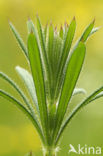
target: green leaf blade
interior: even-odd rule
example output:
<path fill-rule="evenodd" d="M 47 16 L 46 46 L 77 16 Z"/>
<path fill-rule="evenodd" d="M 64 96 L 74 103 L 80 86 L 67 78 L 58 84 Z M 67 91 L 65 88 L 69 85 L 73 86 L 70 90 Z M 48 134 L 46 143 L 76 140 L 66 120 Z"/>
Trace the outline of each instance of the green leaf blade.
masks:
<path fill-rule="evenodd" d="M 47 52 L 48 58 L 52 65 L 52 63 L 53 63 L 51 59 L 53 58 L 53 47 L 54 33 L 54 29 L 52 24 L 51 24 L 48 29 L 48 39 Z"/>
<path fill-rule="evenodd" d="M 40 46 L 42 58 L 42 65 L 44 69 L 46 83 L 46 87 L 45 85 L 47 92 L 47 93 L 49 96 L 50 98 L 50 82 L 51 84 L 50 70 L 51 70 L 49 65 L 47 53 L 45 41 L 45 34 L 44 33 L 46 32 L 43 32 L 43 28 L 41 24 L 41 22 L 38 16 L 37 17 L 37 26 L 38 38 L 38 42 Z"/>
<path fill-rule="evenodd" d="M 26 47 L 22 39 L 17 31 L 12 23 L 10 22 L 9 24 L 12 31 L 14 35 L 18 42 L 18 43 L 20 46 L 22 50 L 27 58 L 28 60 L 28 52 Z"/>
<path fill-rule="evenodd" d="M 97 28 L 93 28 L 89 36 L 93 35 L 94 33 L 98 31 L 101 27 L 95 27 Z"/>
<path fill-rule="evenodd" d="M 48 24 L 45 25 L 47 26 L 45 26 L 43 31 L 44 35 L 44 40 L 46 44 L 47 35 L 48 25 Z"/>
<path fill-rule="evenodd" d="M 81 41 L 85 42 L 88 38 L 94 26 L 94 24 L 95 20 L 92 20 L 94 21 L 90 23 L 88 27 L 87 25 L 87 27 L 83 33 L 80 39 L 80 41 Z"/>
<path fill-rule="evenodd" d="M 97 90 L 94 92 L 79 104 L 75 107 L 73 111 L 72 111 L 64 122 L 60 130 L 57 138 L 55 143 L 56 145 L 59 141 L 61 137 L 63 132 L 64 132 L 64 130 L 67 126 L 68 124 L 71 120 L 77 113 L 77 112 L 81 110 L 81 108 L 82 108 L 93 101 L 101 97 L 103 97 L 103 86 L 101 87 Z"/>
<path fill-rule="evenodd" d="M 44 140 L 41 128 L 40 128 L 38 123 L 37 122 L 35 118 L 33 118 L 31 114 L 20 102 L 10 95 L 2 90 L 0 90 L 0 96 L 6 99 L 16 105 L 16 107 L 20 109 L 23 113 L 27 115 L 28 119 L 32 122 L 38 133 L 42 141 L 44 142 Z"/>
<path fill-rule="evenodd" d="M 28 99 L 23 92 L 15 82 L 5 74 L 2 72 L 0 72 L 0 78 L 1 78 L 8 82 L 19 94 L 22 98 L 25 103 L 30 111 L 31 111 L 32 115 L 34 116 L 35 113 L 34 112 L 32 105 L 30 104 Z"/>
<path fill-rule="evenodd" d="M 86 94 L 86 90 L 82 88 L 75 88 L 73 92 L 73 96 L 79 94 Z"/>
<path fill-rule="evenodd" d="M 40 117 L 43 129 L 44 129 L 45 134 L 46 136 L 47 131 L 46 126 L 47 128 L 48 118 L 47 112 L 46 99 L 45 91 L 44 80 L 43 71 L 42 66 L 40 53 L 38 45 L 37 40 L 34 34 L 31 33 L 28 38 L 28 50 L 30 62 L 32 74 L 35 85 L 37 98 L 38 100 L 39 109 L 40 113 Z"/>
<path fill-rule="evenodd" d="M 71 52 L 75 50 L 78 45 L 81 41 L 85 43 L 92 34 L 98 30 L 96 29 L 97 30 L 93 29 L 95 20 L 92 20 L 94 21 L 90 23 L 86 28 L 79 39 L 78 39 L 73 48 L 71 51 Z"/>
<path fill-rule="evenodd" d="M 62 25 L 60 28 L 59 35 L 61 39 L 63 39 L 64 33 Z"/>
<path fill-rule="evenodd" d="M 24 83 L 26 86 L 30 95 L 31 95 L 33 101 L 37 110 L 38 110 L 38 105 L 36 93 L 35 87 L 32 76 L 27 70 L 18 66 L 17 65 L 16 70 L 20 76 L 21 78 L 24 82 Z"/>
<path fill-rule="evenodd" d="M 78 46 L 74 52 L 73 52 L 71 56 L 68 64 L 66 73 L 63 86 L 61 93 L 60 99 L 57 110 L 56 117 L 55 122 L 56 120 L 56 129 L 55 133 L 57 133 L 54 135 L 58 135 L 57 134 L 62 122 L 67 109 L 68 104 L 72 95 L 72 93 L 76 84 L 77 80 L 79 75 L 84 61 L 85 54 L 86 48 L 85 50 L 85 46 L 81 41 Z"/>
<path fill-rule="evenodd" d="M 58 96 L 58 94 L 61 88 L 63 80 L 63 72 L 65 65 L 67 61 L 67 57 L 68 58 L 71 46 L 74 36 L 76 27 L 76 21 L 74 17 L 72 21 L 73 22 L 71 22 L 67 32 L 66 36 L 64 40 L 64 43 L 62 49 L 60 61 L 58 67 L 58 72 L 57 70 L 58 75 L 57 86 L 56 84 L 55 94 L 55 98 L 59 97 Z"/>

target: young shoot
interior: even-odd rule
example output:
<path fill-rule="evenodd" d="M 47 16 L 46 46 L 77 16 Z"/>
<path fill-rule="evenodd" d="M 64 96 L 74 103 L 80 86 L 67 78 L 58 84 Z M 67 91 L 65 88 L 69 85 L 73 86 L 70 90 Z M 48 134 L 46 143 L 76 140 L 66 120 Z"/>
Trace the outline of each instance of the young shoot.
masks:
<path fill-rule="evenodd" d="M 44 156 L 56 156 L 59 149 L 59 142 L 63 133 L 65 129 L 77 112 L 82 108 L 93 101 L 103 96 L 103 86 L 95 91 L 89 96 L 84 99 L 81 103 L 76 105 L 72 112 L 68 113 L 67 112 L 68 107 L 72 98 L 77 94 L 83 93 L 87 92 L 82 88 L 76 88 L 76 84 L 78 79 L 84 62 L 86 51 L 86 42 L 88 38 L 98 30 L 98 28 L 94 28 L 94 20 L 88 25 L 82 34 L 79 38 L 74 46 L 71 45 L 73 41 L 76 28 L 76 21 L 74 17 L 69 26 L 66 22 L 59 30 L 57 27 L 55 28 L 52 23 L 48 24 L 44 27 L 42 25 L 38 16 L 37 17 L 37 21 L 35 26 L 30 18 L 27 22 L 28 35 L 27 40 L 27 45 L 25 45 L 17 30 L 16 30 L 14 26 L 10 21 L 10 27 L 21 49 L 25 56 L 27 61 L 30 68 L 30 72 L 23 68 L 19 66 L 16 67 L 16 71 L 22 80 L 30 96 L 30 99 L 24 93 L 12 79 L 2 72 L 0 72 L 0 77 L 9 83 L 18 93 L 23 100 L 25 105 L 20 101 L 13 96 L 6 92 L 1 89 L 0 92 L 0 96 L 3 97 L 18 107 L 28 118 L 30 120 L 37 131 L 42 143 Z M 31 103 L 31 98 L 33 105 Z M 31 156 L 32 152 L 31 151 L 30 156 Z"/>

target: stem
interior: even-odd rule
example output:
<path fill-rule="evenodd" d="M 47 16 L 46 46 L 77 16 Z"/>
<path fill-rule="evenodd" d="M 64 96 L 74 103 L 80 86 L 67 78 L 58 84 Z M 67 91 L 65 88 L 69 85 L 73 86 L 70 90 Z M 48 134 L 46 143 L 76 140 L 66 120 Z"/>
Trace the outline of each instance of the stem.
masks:
<path fill-rule="evenodd" d="M 44 148 L 43 150 L 44 156 L 57 156 L 56 152 L 57 154 L 57 150 L 52 147 L 47 147 L 49 148 Z"/>
<path fill-rule="evenodd" d="M 56 153 L 51 152 L 53 151 L 49 151 L 47 152 L 46 152 L 44 156 L 56 156 Z"/>

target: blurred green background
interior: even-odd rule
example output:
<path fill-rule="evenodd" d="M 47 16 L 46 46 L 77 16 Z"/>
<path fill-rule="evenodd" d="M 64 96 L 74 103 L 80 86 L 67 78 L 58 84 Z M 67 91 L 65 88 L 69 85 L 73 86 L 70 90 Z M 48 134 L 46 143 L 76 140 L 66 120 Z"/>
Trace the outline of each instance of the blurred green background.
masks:
<path fill-rule="evenodd" d="M 26 43 L 27 37 L 27 33 L 26 22 L 29 16 L 35 23 L 35 15 L 38 13 L 40 17 L 43 24 L 45 25 L 47 21 L 52 20 L 54 24 L 60 27 L 65 21 L 70 22 L 74 15 L 76 17 L 77 25 L 77 29 L 74 42 L 82 32 L 85 27 L 95 18 L 96 19 L 95 26 L 103 26 L 103 0 L 0 0 L 0 71 L 4 72 L 13 78 L 21 87 L 25 90 L 24 86 L 21 82 L 15 70 L 15 66 L 19 65 L 28 69 L 27 62 L 26 64 L 25 58 L 18 46 L 10 30 L 8 23 L 8 19 L 13 22 L 16 27 L 20 33 Z M 32 150 L 36 156 L 42 156 L 41 147 L 41 143 L 37 134 L 32 125 L 19 110 L 15 108 L 15 106 L 4 99 L 0 98 L 0 156 L 24 156 L 28 152 Z M 78 144 L 92 146 L 99 146 L 103 147 L 103 98 L 94 102 L 78 113 L 66 130 L 63 137 L 60 145 L 61 149 L 58 155 L 61 156 L 68 156 L 69 144 L 73 144 L 76 148 Z M 85 88 L 87 90 L 87 94 L 91 93 L 93 90 L 103 85 L 103 28 L 101 28 L 96 34 L 91 37 L 87 43 L 87 52 L 84 66 L 79 79 L 77 86 Z M 7 83 L 0 79 L 0 88 L 1 88 L 12 93 L 19 99 L 18 95 Z M 83 95 L 79 96 L 76 96 L 70 105 L 74 105 L 82 99 Z"/>

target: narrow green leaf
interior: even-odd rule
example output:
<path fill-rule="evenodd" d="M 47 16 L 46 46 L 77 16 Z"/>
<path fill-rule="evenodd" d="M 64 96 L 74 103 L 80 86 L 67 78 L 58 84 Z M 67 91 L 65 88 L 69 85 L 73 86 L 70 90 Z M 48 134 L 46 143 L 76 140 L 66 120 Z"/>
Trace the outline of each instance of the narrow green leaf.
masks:
<path fill-rule="evenodd" d="M 45 79 L 45 85 L 47 97 L 51 96 L 50 95 L 50 88 L 49 84 L 50 76 L 49 78 L 50 73 L 49 75 L 48 61 L 47 58 L 47 54 L 45 50 L 45 48 L 43 48 L 43 46 L 45 43 L 44 44 L 43 32 L 39 17 L 37 17 L 37 30 L 35 27 L 31 19 L 28 20 L 27 25 L 28 29 L 28 33 L 29 33 L 33 32 L 36 37 L 38 44 L 39 49 L 41 53 L 42 63 L 43 70 Z M 45 31 L 47 31 L 46 29 Z"/>
<path fill-rule="evenodd" d="M 46 93 L 49 94 L 49 89 L 50 91 L 49 87 L 51 86 L 47 85 L 50 83 L 48 83 L 49 77 L 48 71 L 50 70 L 48 70 L 47 55 L 45 49 L 46 48 L 43 48 L 44 43 L 43 32 L 39 17 L 37 17 L 37 30 L 31 19 L 30 18 L 27 22 L 28 33 L 31 34 L 29 33 L 33 32 L 37 40 L 38 45 L 41 55 L 42 64 L 45 80 L 45 85 L 46 83 L 45 89 L 46 87 Z"/>
<path fill-rule="evenodd" d="M 53 52 L 53 47 L 54 33 L 54 29 L 52 23 L 49 27 L 48 32 L 48 39 L 47 52 L 48 57 L 49 61 L 47 61 L 51 63 L 50 65 L 52 66 L 53 61 L 52 63 Z"/>
<path fill-rule="evenodd" d="M 68 56 L 71 46 L 73 40 L 76 27 L 76 22 L 74 17 L 68 29 L 66 37 L 64 41 L 64 46 L 63 47 L 61 59 L 60 63 L 61 67 L 63 66 L 64 67 L 65 62 L 66 64 L 66 60 Z"/>
<path fill-rule="evenodd" d="M 33 155 L 32 151 L 28 153 L 24 156 L 34 156 L 34 153 Z"/>
<path fill-rule="evenodd" d="M 31 19 L 30 18 L 27 22 L 28 35 L 29 34 L 32 32 L 35 34 L 36 32 L 35 27 Z"/>
<path fill-rule="evenodd" d="M 36 118 L 33 118 L 30 112 L 17 100 L 13 97 L 7 93 L 1 90 L 0 91 L 0 96 L 1 96 L 11 102 L 17 106 L 15 107 L 17 107 L 25 114 L 26 114 L 29 119 L 33 124 L 37 131 L 42 141 L 44 142 L 44 140 L 43 136 L 42 131 L 37 122 L 35 119 Z"/>
<path fill-rule="evenodd" d="M 72 93 L 76 84 L 78 78 L 84 61 L 85 54 L 86 48 L 85 50 L 85 46 L 81 41 L 78 46 L 72 54 L 69 60 L 69 63 L 68 63 L 65 77 L 62 89 L 60 98 L 59 103 L 57 109 L 56 117 L 55 122 L 55 134 L 54 132 L 55 136 L 56 136 L 63 120 L 65 114 L 68 106 L 68 104 L 72 95 Z"/>
<path fill-rule="evenodd" d="M 13 80 L 10 80 L 12 79 L 7 76 L 7 75 L 2 72 L 0 72 L 0 77 L 7 81 L 19 94 L 21 96 L 28 108 L 31 112 L 34 117 L 35 115 L 33 114 L 35 114 L 31 104 L 30 105 L 29 101 L 23 92 Z"/>
<path fill-rule="evenodd" d="M 99 30 L 101 27 L 95 27 L 97 28 L 93 28 L 89 36 L 90 36 Z"/>
<path fill-rule="evenodd" d="M 50 99 L 52 99 L 52 94 L 53 80 L 54 80 L 53 77 L 53 67 L 54 59 L 53 61 L 54 57 L 53 48 L 54 34 L 54 29 L 52 24 L 50 24 L 50 26 L 48 28 L 48 35 L 47 46 L 47 50 L 46 48 L 47 52 L 47 55 L 49 67 L 50 70 L 49 71 L 51 79 L 50 80 Z"/>
<path fill-rule="evenodd" d="M 88 38 L 94 26 L 95 19 L 94 21 L 93 19 L 93 23 L 92 21 L 87 28 L 86 28 L 81 37 L 80 40 L 81 41 L 85 42 Z"/>
<path fill-rule="evenodd" d="M 103 91 L 101 91 L 101 92 L 97 94 L 94 98 L 90 99 L 89 103 L 103 96 Z"/>
<path fill-rule="evenodd" d="M 64 37 L 66 35 L 69 27 L 68 23 L 65 21 L 64 26 Z M 74 18 L 75 20 L 75 17 Z"/>
<path fill-rule="evenodd" d="M 41 47 L 43 54 L 43 56 L 46 56 L 43 58 L 47 59 L 46 52 L 45 41 L 42 27 L 39 17 L 37 15 L 37 28 L 40 42 Z M 47 60 L 46 59 L 46 61 L 47 61 Z"/>
<path fill-rule="evenodd" d="M 56 72 L 57 73 L 57 69 L 59 68 L 59 63 L 61 56 L 62 48 L 63 44 L 63 40 L 57 35 L 54 35 L 53 49 L 53 59 L 52 57 L 53 61 L 53 65 L 52 63 L 53 69 L 54 74 Z M 56 74 L 56 75 L 57 75 L 57 74 Z"/>
<path fill-rule="evenodd" d="M 95 20 L 92 20 L 94 21 L 90 23 L 86 28 L 79 39 L 77 41 L 71 51 L 71 52 L 75 50 L 79 43 L 80 41 L 81 43 L 81 41 L 85 43 L 90 36 L 91 36 L 94 31 L 93 30 Z"/>
<path fill-rule="evenodd" d="M 41 48 L 39 48 L 41 51 L 42 65 L 44 70 L 42 71 L 44 71 L 45 79 L 46 83 L 45 81 L 46 87 L 45 85 L 46 91 L 46 92 L 50 98 L 50 86 L 51 80 L 50 73 L 51 69 L 50 69 L 48 60 L 47 55 L 46 47 L 45 40 L 45 34 L 43 32 L 42 26 L 40 20 L 38 16 L 37 17 L 37 28 L 38 34 L 39 38 L 38 36 L 39 40 L 38 39 L 39 47 Z"/>
<path fill-rule="evenodd" d="M 18 43 L 23 51 L 26 57 L 28 58 L 28 52 L 26 47 L 22 39 L 17 31 L 12 23 L 10 22 L 9 24 L 12 31 L 14 35 L 18 42 Z"/>
<path fill-rule="evenodd" d="M 43 129 L 44 129 L 44 133 L 46 134 L 44 134 L 47 138 L 47 133 L 48 129 L 47 131 L 48 123 L 47 107 L 46 104 L 46 96 L 45 92 L 44 79 L 42 65 L 40 53 L 38 45 L 37 40 L 34 34 L 31 33 L 28 38 L 28 50 L 30 62 L 31 69 L 34 82 L 36 90 L 36 93 L 38 101 L 39 109 L 40 113 L 40 117 Z"/>
<path fill-rule="evenodd" d="M 61 26 L 60 28 L 59 35 L 62 40 L 63 38 L 64 32 L 63 31 L 63 27 Z"/>
<path fill-rule="evenodd" d="M 53 50 L 52 54 L 53 52 L 52 63 L 52 75 L 51 75 L 53 82 L 51 87 L 52 91 L 52 103 L 54 103 L 54 100 L 56 102 L 58 98 L 55 98 L 55 91 L 57 83 L 58 77 L 58 73 L 59 63 L 61 56 L 63 42 L 61 38 L 56 34 L 54 36 L 53 46 Z"/>
<path fill-rule="evenodd" d="M 58 73 L 58 77 L 57 84 L 55 91 L 55 95 L 57 98 L 59 91 L 60 93 L 61 85 L 62 87 L 63 77 L 63 72 L 68 56 L 70 51 L 71 45 L 73 40 L 76 27 L 76 22 L 74 17 L 68 29 L 66 36 L 64 40 L 64 43 L 62 51 L 60 60 L 58 68 L 58 72 L 56 73 Z"/>
<path fill-rule="evenodd" d="M 31 75 L 28 71 L 23 68 L 22 68 L 18 66 L 16 67 L 16 71 L 17 71 L 21 78 L 24 82 L 27 88 L 29 93 L 31 96 L 37 110 L 38 110 L 38 105 L 36 93 L 35 87 L 32 76 Z"/>
<path fill-rule="evenodd" d="M 69 113 L 69 115 L 66 120 L 66 122 L 65 120 L 60 130 L 57 138 L 55 144 L 57 144 L 64 130 L 67 126 L 68 124 L 78 111 L 82 110 L 80 109 L 82 108 L 91 102 L 103 96 L 103 86 L 99 88 L 99 89 L 94 92 L 84 100 L 82 101 L 84 102 L 82 102 L 74 108 L 74 109 L 70 115 Z"/>
<path fill-rule="evenodd" d="M 45 43 L 47 38 L 47 33 L 48 25 L 47 23 L 44 29 L 44 37 Z"/>
<path fill-rule="evenodd" d="M 43 31 L 41 23 L 39 18 L 37 15 L 37 29 L 39 38 L 39 42 L 41 43 L 39 43 L 42 53 L 41 53 L 44 65 L 44 67 L 46 74 L 47 78 L 49 79 L 49 69 L 48 65 L 49 67 L 48 62 L 47 55 L 45 41 L 45 34 L 44 36 Z"/>
<path fill-rule="evenodd" d="M 81 88 L 75 88 L 73 92 L 73 96 L 81 93 L 83 94 L 87 94 L 86 93 L 85 89 Z"/>

